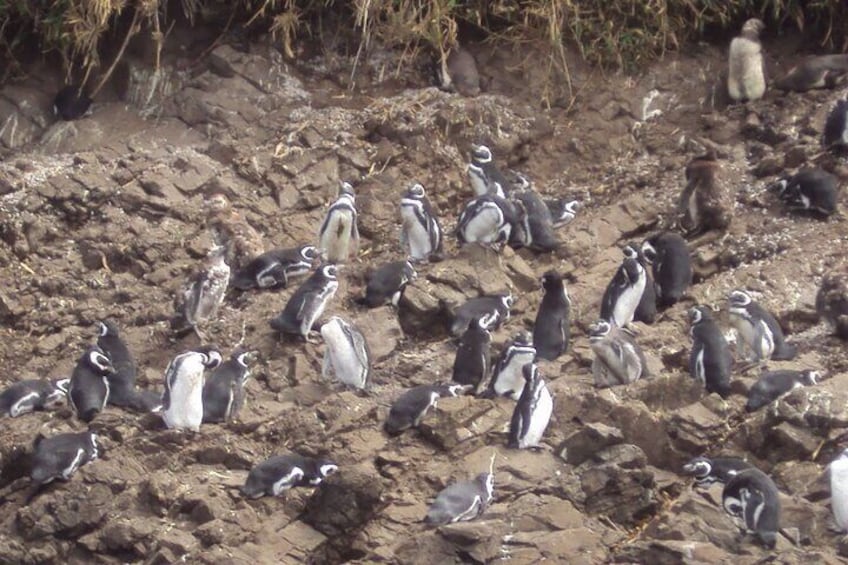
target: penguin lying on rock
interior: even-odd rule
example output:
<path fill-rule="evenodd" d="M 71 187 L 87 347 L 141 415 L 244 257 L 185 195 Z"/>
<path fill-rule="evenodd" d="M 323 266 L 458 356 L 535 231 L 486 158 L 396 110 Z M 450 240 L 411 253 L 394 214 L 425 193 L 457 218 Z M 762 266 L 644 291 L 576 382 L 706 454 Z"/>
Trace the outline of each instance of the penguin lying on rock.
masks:
<path fill-rule="evenodd" d="M 431 408 L 435 408 L 439 399 L 446 397 L 455 397 L 470 391 L 472 387 L 453 383 L 439 383 L 433 384 L 420 385 L 407 390 L 396 399 L 392 405 L 387 419 L 384 425 L 386 432 L 390 435 L 397 435 L 408 429 L 418 426 Z"/>
<path fill-rule="evenodd" d="M 417 280 L 417 274 L 411 262 L 407 260 L 386 263 L 370 273 L 367 278 L 368 280 L 364 297 L 357 298 L 357 302 L 371 308 L 375 308 L 390 303 L 397 308 L 404 290 L 409 283 Z"/>
<path fill-rule="evenodd" d="M 441 525 L 463 521 L 470 521 L 480 516 L 486 509 L 493 499 L 494 476 L 491 468 L 488 472 L 479 474 L 475 479 L 456 482 L 443 489 L 429 507 L 424 522 L 429 525 Z"/>
<path fill-rule="evenodd" d="M 67 481 L 82 466 L 96 459 L 99 453 L 96 434 L 90 431 L 78 433 L 63 433 L 48 437 L 38 435 L 33 443 L 34 451 L 30 476 L 33 482 L 39 486 L 47 484 L 55 480 Z"/>
<path fill-rule="evenodd" d="M 819 168 L 805 168 L 792 175 L 787 175 L 768 188 L 775 193 L 788 209 L 793 211 L 808 212 L 822 218 L 826 218 L 834 214 L 837 210 L 838 204 L 839 180 L 833 175 Z"/>
<path fill-rule="evenodd" d="M 254 466 L 249 473 L 245 483 L 240 490 L 245 497 L 254 499 L 264 496 L 278 496 L 285 491 L 294 487 L 300 487 L 319 486 L 325 478 L 338 471 L 337 465 L 329 460 L 306 457 L 293 453 L 285 455 L 274 456 Z"/>
<path fill-rule="evenodd" d="M 752 387 L 748 394 L 748 400 L 746 404 L 746 410 L 750 412 L 760 409 L 783 395 L 797 388 L 816 385 L 819 377 L 818 372 L 811 370 L 778 370 L 765 372 Z"/>
<path fill-rule="evenodd" d="M 311 245 L 303 245 L 299 247 L 275 249 L 264 253 L 253 259 L 233 275 L 231 283 L 233 287 L 240 290 L 286 288 L 291 279 L 308 273 L 319 256 L 317 248 Z"/>
<path fill-rule="evenodd" d="M 45 379 L 29 379 L 13 383 L 0 393 L 0 414 L 5 414 L 13 418 L 35 411 L 50 410 L 58 408 L 65 405 L 70 379 L 49 380 Z"/>

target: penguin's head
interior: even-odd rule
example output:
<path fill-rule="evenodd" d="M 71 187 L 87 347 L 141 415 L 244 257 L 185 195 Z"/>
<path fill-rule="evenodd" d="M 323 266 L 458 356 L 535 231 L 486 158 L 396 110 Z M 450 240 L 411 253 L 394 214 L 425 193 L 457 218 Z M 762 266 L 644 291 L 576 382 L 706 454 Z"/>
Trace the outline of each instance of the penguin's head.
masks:
<path fill-rule="evenodd" d="M 682 469 L 686 475 L 694 476 L 695 478 L 700 480 L 709 476 L 712 470 L 712 464 L 710 460 L 704 457 L 696 457 L 684 465 Z"/>
<path fill-rule="evenodd" d="M 207 370 L 212 370 L 218 367 L 223 362 L 223 358 L 220 352 L 215 348 L 211 346 L 206 346 L 196 351 L 203 356 L 202 363 Z"/>
<path fill-rule="evenodd" d="M 647 263 L 651 264 L 655 262 L 657 258 L 658 254 L 656 249 L 651 241 L 652 240 L 646 240 L 642 245 L 641 252 Z"/>
<path fill-rule="evenodd" d="M 529 178 L 523 173 L 515 171 L 511 171 L 514 177 L 513 190 L 517 191 L 521 191 L 530 190 L 532 187 L 532 183 Z"/>
<path fill-rule="evenodd" d="M 53 388 L 47 393 L 44 403 L 45 408 L 50 409 L 57 408 L 65 404 L 69 388 L 70 380 L 66 378 L 52 381 L 51 383 Z"/>
<path fill-rule="evenodd" d="M 419 200 L 425 198 L 425 189 L 420 183 L 416 183 L 408 189 L 406 194 L 406 198 L 417 199 Z"/>
<path fill-rule="evenodd" d="M 489 163 L 493 160 L 493 156 L 491 150 L 485 145 L 476 145 L 472 147 L 472 162 L 479 165 L 482 164 Z"/>
<path fill-rule="evenodd" d="M 90 453 L 89 454 L 89 458 L 92 460 L 98 458 L 100 446 L 98 442 L 96 433 L 91 431 L 87 432 L 88 436 Z"/>
<path fill-rule="evenodd" d="M 330 264 L 332 265 L 325 265 L 320 268 L 321 275 L 326 279 L 333 281 L 337 280 L 338 272 L 338 266 Z"/>
<path fill-rule="evenodd" d="M 696 306 L 689 309 L 688 314 L 689 321 L 691 326 L 694 326 L 710 318 L 709 310 L 709 306 Z"/>
<path fill-rule="evenodd" d="M 508 310 L 513 306 L 514 302 L 514 297 L 510 294 L 512 293 L 508 293 L 502 296 L 502 303 Z"/>
<path fill-rule="evenodd" d="M 751 296 L 746 292 L 742 290 L 737 289 L 732 291 L 728 296 L 728 300 L 731 308 L 743 308 L 751 304 L 753 300 Z"/>
<path fill-rule="evenodd" d="M 304 262 L 312 263 L 320 257 L 320 253 L 316 247 L 312 245 L 305 245 L 300 248 L 299 253 L 300 256 Z"/>
<path fill-rule="evenodd" d="M 513 344 L 523 346 L 532 346 L 533 342 L 532 335 L 529 331 L 523 330 L 518 332 L 517 332 L 513 338 Z"/>
<path fill-rule="evenodd" d="M 340 185 L 338 195 L 340 197 L 349 196 L 352 200 L 355 199 L 355 192 L 353 186 L 349 182 L 345 181 L 340 181 Z"/>
<path fill-rule="evenodd" d="M 437 396 L 456 397 L 472 391 L 474 387 L 471 385 L 464 385 L 452 383 L 447 383 L 439 385 L 438 392 L 434 392 Z"/>
<path fill-rule="evenodd" d="M 636 258 L 626 257 L 622 263 L 623 269 L 629 283 L 634 284 L 644 272 L 644 269 Z"/>
<path fill-rule="evenodd" d="M 496 313 L 486 313 L 473 320 L 470 326 L 475 326 L 479 329 L 487 333 L 490 327 L 496 323 L 498 314 Z"/>
<path fill-rule="evenodd" d="M 254 350 L 243 350 L 239 349 L 232 353 L 232 359 L 242 367 L 246 369 L 250 363 L 256 359 L 258 352 Z"/>
<path fill-rule="evenodd" d="M 563 278 L 561 274 L 554 270 L 549 270 L 543 274 L 541 279 L 542 287 L 543 291 L 547 292 L 549 291 L 556 290 L 557 287 L 562 284 Z"/>
<path fill-rule="evenodd" d="M 632 259 L 636 260 L 639 256 L 639 254 L 636 247 L 634 247 L 634 244 L 628 244 L 622 247 L 622 253 L 626 259 Z"/>
<path fill-rule="evenodd" d="M 98 326 L 99 336 L 104 337 L 108 335 L 111 335 L 116 337 L 119 336 L 119 331 L 117 326 L 112 320 L 106 319 L 97 322 Z"/>
<path fill-rule="evenodd" d="M 101 375 L 113 374 L 115 370 L 109 358 L 100 348 L 95 346 L 88 350 L 85 355 L 85 359 L 89 366 Z"/>
<path fill-rule="evenodd" d="M 594 342 L 603 340 L 610 334 L 612 327 L 610 323 L 606 320 L 598 320 L 589 326 L 590 341 Z"/>
<path fill-rule="evenodd" d="M 807 369 L 802 371 L 800 381 L 806 386 L 813 386 L 817 385 L 820 378 L 820 374 L 818 371 L 812 370 Z"/>
<path fill-rule="evenodd" d="M 322 480 L 323 479 L 330 476 L 338 471 L 338 467 L 336 464 L 326 460 L 321 460 L 318 465 L 318 472 Z"/>
<path fill-rule="evenodd" d="M 742 33 L 747 33 L 752 35 L 757 38 L 764 29 L 765 29 L 765 25 L 763 21 L 757 18 L 751 18 L 745 22 L 742 28 Z"/>

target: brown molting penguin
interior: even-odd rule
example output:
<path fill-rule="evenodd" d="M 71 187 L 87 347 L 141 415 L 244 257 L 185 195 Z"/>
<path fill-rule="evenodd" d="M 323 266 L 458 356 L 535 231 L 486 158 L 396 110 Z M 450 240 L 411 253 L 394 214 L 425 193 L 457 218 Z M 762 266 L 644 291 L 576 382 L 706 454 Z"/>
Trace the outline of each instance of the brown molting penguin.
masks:
<path fill-rule="evenodd" d="M 234 269 L 241 269 L 265 251 L 262 237 L 242 216 L 238 211 L 234 209 L 229 199 L 223 193 L 216 193 L 209 196 L 204 203 L 207 216 L 207 224 L 213 233 L 213 237 L 217 244 L 225 247 L 225 261 Z"/>
<path fill-rule="evenodd" d="M 848 341 L 848 270 L 844 268 L 836 269 L 825 274 L 822 281 L 816 297 L 816 309 L 819 317 L 824 319 L 839 338 Z"/>
<path fill-rule="evenodd" d="M 753 18 L 746 21 L 739 36 L 735 37 L 730 44 L 727 87 L 730 98 L 738 102 L 743 102 L 762 98 L 766 88 L 762 48 L 759 36 L 765 26 L 761 20 Z"/>
<path fill-rule="evenodd" d="M 464 48 L 456 46 L 446 56 L 441 59 L 438 75 L 441 88 L 450 91 L 455 91 L 464 96 L 474 97 L 480 94 L 480 77 L 474 56 Z"/>
<path fill-rule="evenodd" d="M 788 91 L 803 92 L 814 89 L 831 89 L 844 83 L 848 73 L 848 54 L 835 54 L 831 55 L 809 56 L 793 67 L 781 78 L 775 82 L 775 86 L 781 90 Z"/>
<path fill-rule="evenodd" d="M 721 166 L 711 149 L 704 155 L 696 157 L 687 164 L 685 171 L 687 183 L 681 194 L 678 205 L 678 215 L 681 228 L 690 236 L 711 230 L 725 230 L 731 222 L 733 213 L 733 203 L 721 174 Z"/>

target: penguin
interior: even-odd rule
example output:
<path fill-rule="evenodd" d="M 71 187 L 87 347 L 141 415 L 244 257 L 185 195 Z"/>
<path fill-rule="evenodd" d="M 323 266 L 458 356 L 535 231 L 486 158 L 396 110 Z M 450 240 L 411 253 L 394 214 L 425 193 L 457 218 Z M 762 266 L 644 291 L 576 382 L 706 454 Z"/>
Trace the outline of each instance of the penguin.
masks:
<path fill-rule="evenodd" d="M 571 302 L 562 275 L 554 270 L 549 270 L 543 274 L 541 281 L 543 296 L 534 322 L 533 337 L 533 343 L 536 350 L 536 358 L 552 361 L 556 359 L 567 351 L 570 339 L 570 316 Z"/>
<path fill-rule="evenodd" d="M 198 350 L 190 351 L 177 355 L 169 364 L 165 372 L 165 389 L 162 406 L 162 416 L 167 428 L 172 429 L 198 431 L 203 420 L 203 405 L 204 371 L 216 368 L 223 360 L 221 354 L 217 351 L 209 347 Z"/>
<path fill-rule="evenodd" d="M 749 391 L 746 406 L 746 411 L 753 412 L 772 402 L 781 396 L 797 388 L 816 385 L 819 377 L 818 372 L 811 370 L 776 370 L 766 372 L 762 375 Z"/>
<path fill-rule="evenodd" d="M 641 349 L 627 330 L 613 325 L 605 320 L 599 320 L 590 326 L 590 346 L 595 355 L 592 365 L 592 370 L 596 387 L 602 388 L 632 383 L 647 374 L 645 357 Z"/>
<path fill-rule="evenodd" d="M 56 409 L 65 403 L 69 386 L 70 379 L 49 380 L 45 379 L 30 379 L 16 382 L 10 385 L 0 393 L 0 414 L 5 414 L 13 418 L 36 411 Z"/>
<path fill-rule="evenodd" d="M 428 509 L 424 522 L 429 525 L 435 526 L 464 521 L 470 521 L 480 516 L 492 501 L 493 496 L 494 478 L 493 473 L 481 473 L 473 480 L 456 482 L 448 486 L 440 492 Z"/>
<path fill-rule="evenodd" d="M 549 423 L 553 407 L 552 397 L 535 363 L 529 363 L 522 368 L 525 385 L 518 401 L 514 409 L 510 424 L 508 447 L 516 449 L 524 449 L 537 447 Z"/>
<path fill-rule="evenodd" d="M 495 331 L 502 323 L 510 318 L 510 312 L 514 299 L 510 293 L 500 293 L 491 295 L 485 295 L 469 299 L 455 310 L 450 330 L 453 336 L 461 336 L 468 327 L 472 319 L 479 318 L 486 316 L 488 323 L 486 330 Z"/>
<path fill-rule="evenodd" d="M 576 200 L 556 199 L 550 199 L 545 202 L 548 208 L 552 218 L 553 226 L 556 229 L 563 227 L 573 221 L 582 206 L 580 202 Z"/>
<path fill-rule="evenodd" d="M 534 362 L 537 354 L 530 332 L 522 331 L 515 335 L 513 339 L 505 345 L 495 365 L 489 387 L 491 394 L 495 396 L 505 396 L 516 400 L 520 398 L 525 385 L 523 366 Z"/>
<path fill-rule="evenodd" d="M 109 377 L 115 370 L 110 360 L 98 346 L 91 346 L 83 354 L 77 362 L 69 382 L 68 397 L 78 417 L 85 422 L 91 422 L 96 415 L 104 409 L 107 404 L 110 394 Z"/>
<path fill-rule="evenodd" d="M 841 453 L 829 466 L 829 476 L 831 495 L 831 505 L 835 522 L 841 532 L 848 532 L 848 449 L 844 449 Z"/>
<path fill-rule="evenodd" d="M 418 426 L 431 408 L 435 409 L 438 399 L 445 397 L 456 397 L 468 391 L 472 387 L 453 383 L 439 383 L 415 386 L 406 391 L 397 398 L 392 405 L 388 416 L 383 427 L 389 435 L 395 436 L 410 428 Z"/>
<path fill-rule="evenodd" d="M 335 294 L 338 288 L 337 269 L 336 265 L 324 265 L 318 269 L 307 279 L 303 282 L 289 299 L 283 311 L 275 318 L 270 321 L 270 327 L 282 333 L 299 335 L 309 342 L 309 334 L 313 326 L 323 312 L 326 306 Z"/>
<path fill-rule="evenodd" d="M 523 214 L 523 228 L 524 238 L 523 245 L 536 251 L 547 252 L 556 250 L 560 244 L 554 232 L 553 218 L 547 205 L 535 190 L 528 188 L 520 191 L 513 191 L 511 195 L 512 199 L 521 203 Z"/>
<path fill-rule="evenodd" d="M 832 270 L 823 276 L 815 301 L 816 311 L 820 319 L 824 319 L 839 339 L 848 340 L 848 272 L 844 270 Z"/>
<path fill-rule="evenodd" d="M 731 42 L 729 52 L 729 65 L 727 83 L 727 88 L 730 98 L 738 103 L 762 98 L 766 89 L 766 85 L 762 47 L 759 37 L 765 26 L 761 20 L 753 18 L 746 21 L 739 36 L 735 37 Z"/>
<path fill-rule="evenodd" d="M 205 381 L 202 391 L 202 402 L 203 408 L 202 423 L 219 423 L 237 419 L 244 402 L 244 387 L 250 375 L 249 363 L 255 358 L 256 352 L 237 349 L 228 360 L 223 362 L 214 369 Z"/>
<path fill-rule="evenodd" d="M 257 230 L 251 226 L 232 204 L 225 194 L 217 192 L 206 197 L 203 205 L 206 216 L 206 225 L 211 231 L 216 245 L 224 248 L 224 262 L 232 268 L 236 270 L 243 268 L 253 260 L 263 254 L 265 250 L 263 239 Z"/>
<path fill-rule="evenodd" d="M 653 279 L 648 268 L 648 263 L 642 253 L 639 245 L 635 243 L 630 243 L 622 247 L 622 252 L 625 258 L 633 258 L 637 260 L 645 271 L 646 283 L 639 303 L 634 313 L 633 320 L 647 324 L 653 324 L 656 317 L 656 293 Z"/>
<path fill-rule="evenodd" d="M 626 255 L 607 287 L 602 298 L 600 317 L 619 327 L 623 327 L 630 324 L 640 303 L 647 281 L 647 275 L 645 269 L 634 255 Z"/>
<path fill-rule="evenodd" d="M 780 514 L 779 491 L 770 477 L 758 469 L 752 468 L 738 472 L 730 478 L 724 487 L 722 495 L 722 505 L 726 512 L 732 516 L 739 518 L 744 522 L 746 530 L 755 533 L 757 537 L 766 548 L 773 549 L 776 543 L 776 537 L 779 530 Z"/>
<path fill-rule="evenodd" d="M 710 230 L 723 231 L 731 224 L 734 204 L 721 177 L 721 168 L 714 151 L 710 150 L 704 155 L 696 157 L 687 164 L 685 170 L 685 178 L 687 182 L 678 201 L 678 223 L 688 236 L 696 235 Z"/>
<path fill-rule="evenodd" d="M 357 223 L 357 211 L 355 205 L 355 195 L 352 185 L 342 181 L 337 200 L 329 207 L 319 232 L 319 247 L 323 258 L 330 263 L 346 263 L 350 257 L 351 253 L 356 254 L 359 243 L 359 235 Z"/>
<path fill-rule="evenodd" d="M 804 168 L 794 175 L 784 177 L 768 189 L 777 193 L 778 197 L 790 210 L 794 210 L 811 213 L 822 218 L 827 218 L 836 212 L 838 204 L 839 181 L 835 176 L 819 168 Z"/>
<path fill-rule="evenodd" d="M 306 457 L 292 453 L 285 455 L 278 455 L 261 462 L 251 469 L 245 483 L 240 489 L 241 493 L 248 498 L 255 499 L 264 496 L 278 496 L 283 492 L 293 487 L 299 487 L 318 486 L 327 477 L 338 471 L 338 466 L 329 460 Z"/>
<path fill-rule="evenodd" d="M 697 306 L 689 309 L 690 332 L 693 342 L 689 360 L 689 368 L 691 376 L 696 380 L 704 385 L 709 393 L 718 393 L 722 398 L 726 398 L 730 393 L 730 383 L 732 359 L 728 345 L 720 329 L 710 313 L 709 308 L 705 306 Z"/>
<path fill-rule="evenodd" d="M 96 433 L 89 431 L 77 433 L 62 433 L 49 437 L 45 437 L 39 434 L 33 442 L 33 454 L 30 475 L 32 482 L 37 486 L 42 486 L 56 480 L 67 481 L 82 466 L 98 458 L 99 452 Z"/>
<path fill-rule="evenodd" d="M 200 327 L 215 318 L 224 299 L 229 284 L 230 270 L 225 258 L 226 251 L 225 247 L 215 246 L 208 255 L 205 266 L 191 278 L 187 285 L 183 287 L 175 302 L 177 313 L 171 324 L 173 329 L 179 333 L 192 329 L 202 341 L 206 340 Z"/>
<path fill-rule="evenodd" d="M 490 368 L 490 352 L 491 336 L 488 329 L 491 315 L 486 314 L 473 319 L 461 337 L 454 361 L 452 375 L 452 381 L 463 385 L 470 385 L 474 392 L 478 392 L 479 388 L 489 374 Z"/>
<path fill-rule="evenodd" d="M 232 278 L 231 285 L 238 290 L 265 289 L 287 288 L 290 279 L 304 275 L 310 271 L 314 263 L 320 257 L 317 248 L 311 245 L 303 245 L 295 248 L 282 248 L 269 251 L 258 256 L 236 272 Z"/>
<path fill-rule="evenodd" d="M 438 69 L 438 76 L 440 88 L 447 91 L 454 91 L 466 97 L 475 97 L 481 93 L 480 77 L 474 56 L 467 50 L 459 46 L 454 46 L 446 57 L 442 56 Z"/>
<path fill-rule="evenodd" d="M 408 251 L 409 257 L 414 261 L 427 261 L 433 256 L 440 257 L 442 253 L 442 229 L 422 186 L 416 183 L 408 189 L 401 201 L 400 209 L 401 221 L 401 246 Z"/>
<path fill-rule="evenodd" d="M 92 99 L 85 93 L 81 85 L 70 84 L 61 88 L 54 98 L 53 105 L 53 111 L 54 115 L 65 121 L 71 121 L 76 120 L 91 114 Z"/>
<path fill-rule="evenodd" d="M 713 458 L 697 457 L 692 459 L 682 467 L 684 474 L 694 477 L 696 486 L 706 488 L 717 482 L 725 484 L 734 476 L 740 472 L 755 467 L 746 461 L 736 457 L 717 457 Z"/>
<path fill-rule="evenodd" d="M 665 308 L 672 306 L 679 301 L 692 282 L 693 273 L 689 251 L 686 241 L 678 233 L 664 232 L 647 239 L 642 246 L 642 253 L 646 261 L 651 264 L 658 307 Z"/>
<path fill-rule="evenodd" d="M 823 145 L 826 149 L 833 148 L 845 148 L 848 144 L 848 97 L 838 101 L 826 118 L 822 141 Z"/>
<path fill-rule="evenodd" d="M 814 89 L 831 89 L 843 84 L 848 73 L 848 54 L 832 54 L 830 55 L 819 55 L 807 56 L 774 83 L 776 88 L 786 91 L 803 92 Z"/>
<path fill-rule="evenodd" d="M 467 172 L 472 188 L 477 196 L 492 195 L 502 198 L 506 198 L 508 189 L 512 184 L 495 164 L 492 152 L 489 147 L 482 145 L 472 145 L 471 160 Z"/>
<path fill-rule="evenodd" d="M 368 384 L 371 371 L 371 354 L 365 337 L 357 327 L 337 316 L 332 316 L 321 328 L 321 334 L 326 345 L 322 368 L 322 376 L 328 380 L 333 374 L 337 380 L 350 387 L 362 390 Z"/>
<path fill-rule="evenodd" d="M 519 213 L 514 204 L 507 200 L 495 195 L 488 194 L 478 197 L 468 202 L 459 216 L 456 231 L 457 238 L 461 246 L 467 243 L 494 244 L 505 243 L 509 242 L 514 228 L 521 220 Z"/>
<path fill-rule="evenodd" d="M 109 359 L 115 371 L 107 375 L 109 386 L 109 404 L 123 407 L 132 405 L 134 402 L 136 382 L 136 363 L 128 347 L 121 337 L 119 329 L 113 320 L 105 320 L 98 322 L 99 334 L 97 340 L 97 345 Z"/>
<path fill-rule="evenodd" d="M 359 298 L 357 302 L 371 308 L 375 308 L 390 302 L 394 307 L 398 307 L 399 301 L 407 284 L 417 279 L 417 274 L 411 262 L 407 260 L 386 263 L 369 274 L 364 297 Z"/>
<path fill-rule="evenodd" d="M 747 292 L 740 290 L 733 290 L 728 297 L 730 322 L 736 330 L 739 337 L 738 343 L 741 354 L 750 351 L 749 359 L 753 361 L 780 360 L 793 360 L 797 354 L 796 347 L 786 341 L 781 328 L 774 316 L 755 301 Z"/>

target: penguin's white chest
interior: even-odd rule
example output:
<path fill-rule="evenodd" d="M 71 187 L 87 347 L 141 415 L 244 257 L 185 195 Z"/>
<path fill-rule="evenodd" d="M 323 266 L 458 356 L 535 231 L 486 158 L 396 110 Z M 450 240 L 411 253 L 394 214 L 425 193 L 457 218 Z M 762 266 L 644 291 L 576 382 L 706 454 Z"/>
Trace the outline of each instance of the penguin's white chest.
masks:
<path fill-rule="evenodd" d="M 464 228 L 464 239 L 469 242 L 490 243 L 497 241 L 504 225 L 504 220 L 502 212 L 495 206 L 486 206 L 477 211 L 474 216 L 469 219 Z"/>
<path fill-rule="evenodd" d="M 347 261 L 351 246 L 353 225 L 355 220 L 353 213 L 349 210 L 342 209 L 333 211 L 327 221 L 325 228 L 321 234 L 320 243 L 321 250 L 329 263 L 339 263 Z"/>
<path fill-rule="evenodd" d="M 535 406 L 530 416 L 530 422 L 525 435 L 519 439 L 519 448 L 523 449 L 537 446 L 541 440 L 550 420 L 552 412 L 553 406 L 552 398 L 545 383 L 542 383 L 537 391 Z"/>
<path fill-rule="evenodd" d="M 831 504 L 836 524 L 843 532 L 848 530 L 848 459 L 841 458 L 831 463 L 830 470 Z"/>
<path fill-rule="evenodd" d="M 202 393 L 204 380 L 203 375 L 203 365 L 199 361 L 187 360 L 181 368 L 180 372 L 171 387 L 170 394 L 170 406 L 163 414 L 163 418 L 168 428 L 175 429 L 187 429 L 198 432 L 203 416 L 203 410 Z"/>
<path fill-rule="evenodd" d="M 509 362 L 496 377 L 493 389 L 500 396 L 509 396 L 515 400 L 519 399 L 522 393 L 525 383 L 522 372 L 523 366 L 534 361 L 534 353 L 516 353 Z"/>
<path fill-rule="evenodd" d="M 622 327 L 632 322 L 636 310 L 639 304 L 646 285 L 647 277 L 644 270 L 635 283 L 624 288 L 617 300 L 613 310 L 613 321 L 617 326 Z"/>
<path fill-rule="evenodd" d="M 766 87 L 761 46 L 758 42 L 742 37 L 733 38 L 730 47 L 728 81 L 728 94 L 735 100 L 755 100 L 763 97 Z"/>
<path fill-rule="evenodd" d="M 469 181 L 473 190 L 478 197 L 488 193 L 488 185 L 484 171 L 470 167 L 466 169 Z"/>
<path fill-rule="evenodd" d="M 404 231 L 404 237 L 409 247 L 409 254 L 413 260 L 423 260 L 428 258 L 432 250 L 430 238 L 426 225 L 422 224 L 414 210 L 409 207 L 401 207 L 402 227 Z"/>

